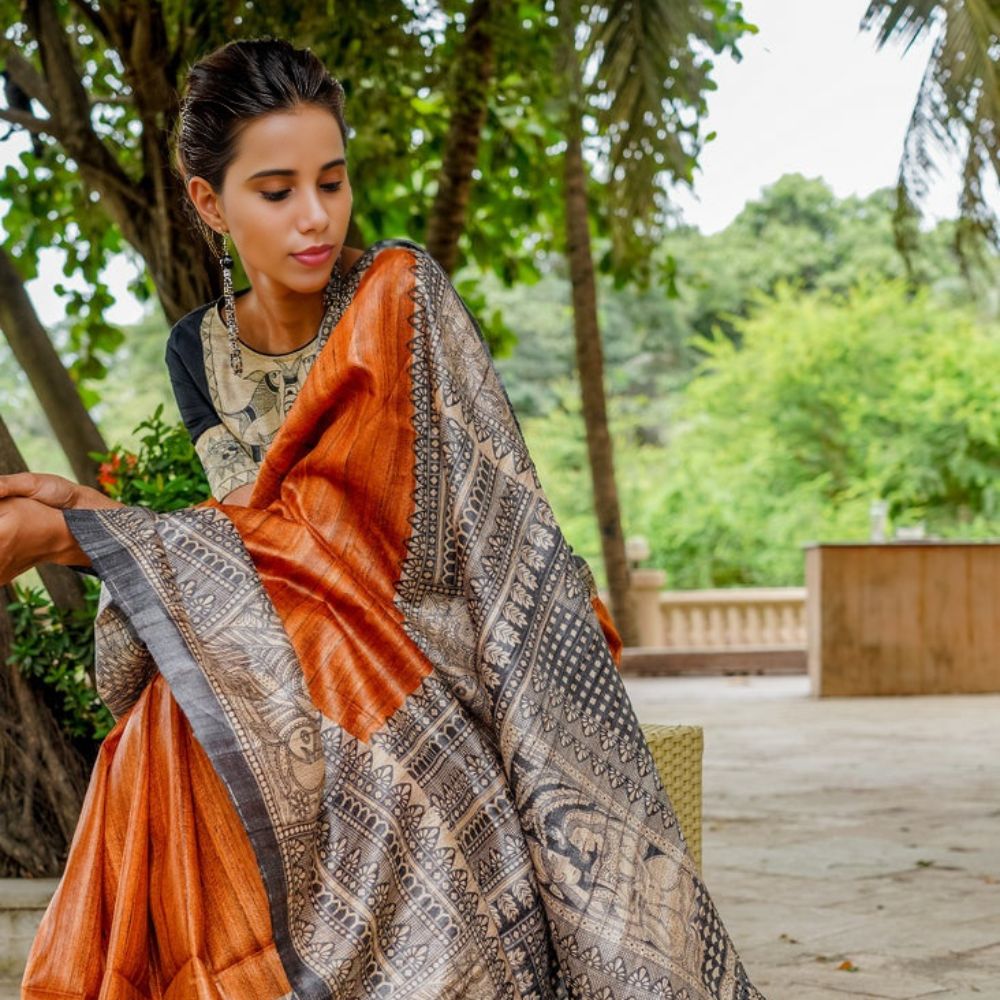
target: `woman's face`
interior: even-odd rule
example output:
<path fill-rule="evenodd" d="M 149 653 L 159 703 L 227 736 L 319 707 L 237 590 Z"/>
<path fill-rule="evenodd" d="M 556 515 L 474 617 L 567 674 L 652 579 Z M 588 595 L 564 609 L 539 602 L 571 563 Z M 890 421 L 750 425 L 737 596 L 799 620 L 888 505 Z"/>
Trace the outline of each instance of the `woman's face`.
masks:
<path fill-rule="evenodd" d="M 308 294 L 323 290 L 345 239 L 351 213 L 352 197 L 339 122 L 328 110 L 310 104 L 289 111 L 273 112 L 252 120 L 238 135 L 236 155 L 227 170 L 221 190 L 217 195 L 202 178 L 192 177 L 187 189 L 203 219 L 218 231 L 228 231 L 238 251 L 249 280 L 256 289 L 280 295 L 290 292 Z M 318 247 L 327 249 L 303 256 L 303 252 Z"/>

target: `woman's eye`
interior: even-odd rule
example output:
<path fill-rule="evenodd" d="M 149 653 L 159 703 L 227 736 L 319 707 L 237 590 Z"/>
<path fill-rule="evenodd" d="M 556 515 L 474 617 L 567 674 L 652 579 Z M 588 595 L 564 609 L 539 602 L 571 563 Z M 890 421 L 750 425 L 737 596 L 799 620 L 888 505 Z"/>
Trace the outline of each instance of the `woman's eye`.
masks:
<path fill-rule="evenodd" d="M 284 199 L 290 193 L 290 189 L 283 189 L 276 191 L 261 191 L 260 194 L 265 200 L 274 201 L 279 201 Z M 342 185 L 342 181 L 324 183 L 320 185 L 323 190 L 333 192 L 339 190 Z"/>

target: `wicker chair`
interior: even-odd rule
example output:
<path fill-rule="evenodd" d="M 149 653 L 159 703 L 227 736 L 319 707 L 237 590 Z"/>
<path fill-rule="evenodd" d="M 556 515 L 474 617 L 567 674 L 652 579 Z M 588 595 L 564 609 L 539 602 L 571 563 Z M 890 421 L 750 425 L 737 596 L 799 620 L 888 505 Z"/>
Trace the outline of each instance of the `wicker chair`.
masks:
<path fill-rule="evenodd" d="M 640 725 L 657 767 L 661 780 L 673 806 L 689 850 L 700 873 L 702 869 L 702 776 L 703 732 L 700 726 L 649 724 Z"/>

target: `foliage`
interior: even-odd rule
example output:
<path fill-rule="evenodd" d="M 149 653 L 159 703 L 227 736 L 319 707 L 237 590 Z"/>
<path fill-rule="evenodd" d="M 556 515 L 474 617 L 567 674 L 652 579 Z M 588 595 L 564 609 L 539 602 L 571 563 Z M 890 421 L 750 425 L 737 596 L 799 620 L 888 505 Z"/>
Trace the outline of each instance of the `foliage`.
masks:
<path fill-rule="evenodd" d="M 95 452 L 91 456 L 100 462 L 99 479 L 105 493 L 129 506 L 141 506 L 158 511 L 171 511 L 192 505 L 210 496 L 210 490 L 202 465 L 188 433 L 182 423 L 168 425 L 162 418 L 163 406 L 161 402 L 151 417 L 137 425 L 133 433 L 141 433 L 139 451 L 133 452 L 117 446 L 106 453 Z"/>
<path fill-rule="evenodd" d="M 927 192 L 932 175 L 936 172 L 934 149 L 962 158 L 960 212 L 955 231 L 955 245 L 965 269 L 973 261 L 982 261 L 984 244 L 1000 250 L 1000 227 L 990 191 L 1000 179 L 1000 79 L 997 69 L 997 50 L 1000 43 L 1000 4 L 995 0 L 869 0 L 860 28 L 875 31 L 879 49 L 891 40 L 905 42 L 906 50 L 921 36 L 932 35 L 933 43 L 904 141 L 897 186 L 897 210 L 894 220 L 897 244 L 908 260 L 914 248 L 914 221 L 919 218 L 919 204 Z"/>
<path fill-rule="evenodd" d="M 645 288 L 649 275 L 649 248 L 663 235 L 673 212 L 662 181 L 666 178 L 693 186 L 694 173 L 704 144 L 714 139 L 714 132 L 703 135 L 708 93 L 717 88 L 712 78 L 713 56 L 726 54 L 738 61 L 743 58 L 738 46 L 743 35 L 759 30 L 744 19 L 741 0 L 712 0 L 705 2 L 666 0 L 610 0 L 574 4 L 567 1 L 562 9 L 578 8 L 586 29 L 581 61 L 586 70 L 586 115 L 591 133 L 588 144 L 603 175 L 601 195 L 611 246 L 601 265 L 613 271 L 617 288 L 636 279 Z M 559 29 L 567 33 L 578 26 L 562 23 Z"/>
<path fill-rule="evenodd" d="M 1000 417 L 995 408 L 995 373 L 1000 362 L 1000 328 L 978 319 L 972 307 L 944 307 L 925 292 L 911 298 L 901 280 L 878 286 L 860 286 L 841 301 L 829 294 L 806 295 L 780 284 L 773 301 L 762 299 L 752 318 L 738 324 L 740 345 L 723 336 L 699 341 L 706 358 L 686 390 L 669 434 L 662 492 L 644 514 L 656 564 L 668 568 L 673 586 L 776 584 L 802 581 L 801 545 L 807 541 L 867 538 L 869 502 L 884 497 L 897 524 L 924 520 L 929 531 L 942 536 L 984 537 L 1000 534 Z"/>
<path fill-rule="evenodd" d="M 113 725 L 113 718 L 94 688 L 89 673 L 94 657 L 93 621 L 96 611 L 99 588 L 97 581 L 87 578 L 85 582 L 85 608 L 68 611 L 56 608 L 42 588 L 12 585 L 17 599 L 6 606 L 11 618 L 13 636 L 8 663 L 14 663 L 23 674 L 40 680 L 56 702 L 56 714 L 63 729 L 69 736 L 91 741 L 101 741 Z"/>

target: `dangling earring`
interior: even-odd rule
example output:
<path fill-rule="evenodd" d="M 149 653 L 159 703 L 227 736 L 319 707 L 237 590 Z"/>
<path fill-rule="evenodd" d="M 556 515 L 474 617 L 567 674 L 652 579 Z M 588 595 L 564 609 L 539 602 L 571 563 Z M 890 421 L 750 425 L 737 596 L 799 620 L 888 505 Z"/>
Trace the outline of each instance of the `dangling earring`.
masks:
<path fill-rule="evenodd" d="M 223 251 L 219 259 L 222 270 L 222 276 L 224 303 L 224 312 L 229 348 L 229 359 L 232 370 L 237 376 L 241 376 L 243 371 L 242 360 L 239 343 L 232 275 L 233 259 L 229 251 L 227 233 L 222 233 Z"/>

